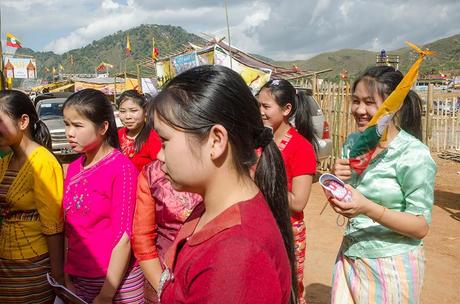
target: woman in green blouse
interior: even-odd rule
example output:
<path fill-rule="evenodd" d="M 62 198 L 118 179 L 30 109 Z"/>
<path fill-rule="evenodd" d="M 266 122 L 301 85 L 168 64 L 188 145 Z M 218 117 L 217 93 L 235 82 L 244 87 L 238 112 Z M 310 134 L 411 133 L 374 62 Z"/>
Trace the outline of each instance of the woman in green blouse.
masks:
<path fill-rule="evenodd" d="M 348 184 L 353 198 L 352 202 L 347 203 L 332 199 L 331 204 L 335 211 L 349 219 L 334 269 L 332 293 L 332 303 L 419 303 L 424 272 L 423 238 L 428 233 L 433 199 L 436 166 L 431 157 L 429 149 L 421 141 L 421 100 L 415 92 L 410 91 L 402 107 L 388 127 L 387 140 L 380 142 L 366 170 L 359 177 L 350 169 L 348 155 L 350 148 L 359 135 L 358 132 L 350 135 L 343 148 L 343 159 L 338 159 L 333 169 L 333 173 Z M 378 66 L 369 69 L 353 84 L 352 111 L 360 132 L 362 132 L 379 107 L 395 88 L 404 76 L 392 67 Z"/>

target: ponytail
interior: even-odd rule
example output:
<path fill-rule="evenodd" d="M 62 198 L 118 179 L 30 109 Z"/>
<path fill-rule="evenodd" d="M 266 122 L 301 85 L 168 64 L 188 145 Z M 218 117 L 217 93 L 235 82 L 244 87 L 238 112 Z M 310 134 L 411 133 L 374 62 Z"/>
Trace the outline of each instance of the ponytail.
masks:
<path fill-rule="evenodd" d="M 251 168 L 257 163 L 255 174 L 254 180 L 264 196 L 280 231 L 290 264 L 292 282 L 290 303 L 295 304 L 297 296 L 297 281 L 295 267 L 294 240 L 289 211 L 287 182 L 284 164 L 280 151 L 273 140 L 273 133 L 271 129 L 264 126 L 257 100 L 239 74 L 228 68 L 217 65 L 206 65 L 190 69 L 180 74 L 168 82 L 162 90 L 155 98 L 155 113 L 171 126 L 193 135 L 199 140 L 205 139 L 213 125 L 220 124 L 227 130 L 234 168 L 240 175 L 249 177 Z M 258 162 L 256 152 L 258 148 L 264 149 Z M 283 81 L 272 83 L 274 87 L 283 86 Z M 296 90 L 292 88 L 293 96 Z"/>
<path fill-rule="evenodd" d="M 48 149 L 48 150 L 52 152 L 52 142 L 50 133 L 46 125 L 43 121 L 39 119 L 31 126 L 31 131 L 34 141 Z"/>
<path fill-rule="evenodd" d="M 309 96 L 305 92 L 299 91 L 296 94 L 296 110 L 294 114 L 294 122 L 296 130 L 313 145 L 316 154 L 318 154 L 318 141 L 316 137 L 314 132 L 313 121 L 312 113 L 310 113 L 310 109 L 308 105 L 308 100 Z"/>
<path fill-rule="evenodd" d="M 264 196 L 270 208 L 280 230 L 288 256 L 290 262 L 291 272 L 292 286 L 290 303 L 297 303 L 297 288 L 298 288 L 296 272 L 296 260 L 294 250 L 294 239 L 290 217 L 288 197 L 287 180 L 284 163 L 282 159 L 281 153 L 274 141 L 272 139 L 269 144 L 265 146 L 256 168 L 254 180 L 256 184 L 260 189 Z"/>
<path fill-rule="evenodd" d="M 136 153 L 139 152 L 142 146 L 148 139 L 154 127 L 153 124 L 153 117 L 154 109 L 153 104 L 149 103 L 147 103 L 144 107 L 145 114 L 147 118 L 145 123 L 138 135 L 136 137 L 134 146 Z"/>
<path fill-rule="evenodd" d="M 410 90 L 401 108 L 398 112 L 396 116 L 400 127 L 405 131 L 418 139 L 422 142 L 422 102 L 418 94 L 411 90 Z"/>

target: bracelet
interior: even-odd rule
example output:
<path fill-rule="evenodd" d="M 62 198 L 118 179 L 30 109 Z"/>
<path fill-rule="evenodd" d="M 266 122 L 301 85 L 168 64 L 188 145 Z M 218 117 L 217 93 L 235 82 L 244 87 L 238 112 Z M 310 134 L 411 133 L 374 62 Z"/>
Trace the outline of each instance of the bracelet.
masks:
<path fill-rule="evenodd" d="M 386 208 L 382 206 L 383 210 L 378 218 L 373 221 L 376 222 L 380 221 L 384 214 L 386 210 Z"/>

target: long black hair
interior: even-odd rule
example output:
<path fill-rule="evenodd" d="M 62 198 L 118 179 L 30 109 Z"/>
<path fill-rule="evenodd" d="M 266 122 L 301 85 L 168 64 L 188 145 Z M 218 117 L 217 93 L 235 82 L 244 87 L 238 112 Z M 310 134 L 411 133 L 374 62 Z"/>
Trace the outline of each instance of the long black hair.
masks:
<path fill-rule="evenodd" d="M 316 153 L 318 149 L 318 142 L 314 132 L 313 121 L 308 105 L 308 96 L 302 91 L 297 92 L 296 90 L 289 81 L 282 79 L 275 79 L 269 81 L 259 90 L 268 89 L 273 98 L 280 107 L 284 107 L 288 104 L 291 104 L 291 110 L 288 117 L 290 121 L 293 119 L 296 130 L 313 145 Z"/>
<path fill-rule="evenodd" d="M 307 93 L 303 91 L 297 91 L 296 98 L 296 108 L 294 121 L 295 127 L 299 133 L 309 141 L 313 146 L 316 153 L 320 152 L 319 151 L 318 140 L 315 134 L 313 123 L 313 114 L 310 109 L 309 102 L 309 98 L 314 98 L 306 94 Z"/>
<path fill-rule="evenodd" d="M 351 90 L 355 91 L 356 87 L 360 81 L 364 81 L 372 97 L 375 92 L 384 100 L 393 92 L 404 77 L 400 71 L 390 66 L 375 66 L 366 70 L 354 83 Z M 411 90 L 410 90 L 400 110 L 396 113 L 395 118 L 396 122 L 402 129 L 422 141 L 422 102 L 418 94 Z"/>
<path fill-rule="evenodd" d="M 111 103 L 105 95 L 105 94 L 98 90 L 92 89 L 85 89 L 75 93 L 68 97 L 63 106 L 63 110 L 72 107 L 79 113 L 85 117 L 98 127 L 102 126 L 106 120 L 108 123 L 108 127 L 105 138 L 106 143 L 113 147 L 113 148 L 120 149 L 120 147 L 113 108 Z"/>
<path fill-rule="evenodd" d="M 127 90 L 122 93 L 117 100 L 118 110 L 122 103 L 128 100 L 131 100 L 143 109 L 145 115 L 149 112 L 149 102 L 146 97 L 135 90 Z M 138 152 L 143 144 L 146 142 L 149 136 L 152 129 L 152 124 L 147 122 L 143 126 L 139 133 L 135 139 L 135 151 Z"/>
<path fill-rule="evenodd" d="M 15 90 L 4 90 L 0 92 L 0 110 L 7 114 L 10 117 L 14 119 L 20 119 L 22 115 L 26 114 L 29 118 L 29 122 L 28 129 L 34 141 L 48 149 L 50 151 L 52 151 L 52 146 L 51 137 L 48 129 L 44 122 L 39 119 L 37 112 L 30 98 L 23 92 Z"/>
<path fill-rule="evenodd" d="M 297 287 L 293 241 L 293 236 L 288 203 L 286 174 L 281 154 L 273 139 L 271 131 L 264 127 L 257 101 L 239 74 L 226 67 L 206 65 L 187 70 L 168 82 L 161 92 L 155 98 L 155 111 L 165 122 L 173 127 L 192 134 L 200 139 L 205 139 L 213 125 L 220 124 L 226 128 L 233 153 L 234 166 L 240 174 L 249 176 L 250 168 L 257 163 L 254 179 L 267 201 L 283 237 L 285 247 L 290 261 L 292 280 L 292 301 L 296 301 Z M 256 149 L 262 146 L 264 147 L 260 158 L 257 162 Z"/>

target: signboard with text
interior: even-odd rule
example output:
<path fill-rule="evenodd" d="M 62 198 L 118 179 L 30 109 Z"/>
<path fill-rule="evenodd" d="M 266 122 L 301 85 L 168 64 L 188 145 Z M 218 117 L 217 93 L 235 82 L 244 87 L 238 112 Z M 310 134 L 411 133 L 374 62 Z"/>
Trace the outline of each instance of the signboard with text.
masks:
<path fill-rule="evenodd" d="M 4 55 L 4 71 L 7 78 L 15 78 L 28 79 L 32 79 L 37 77 L 37 71 L 36 62 L 35 58 L 24 58 L 16 57 L 9 55 Z"/>

